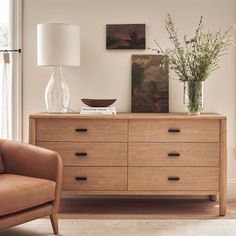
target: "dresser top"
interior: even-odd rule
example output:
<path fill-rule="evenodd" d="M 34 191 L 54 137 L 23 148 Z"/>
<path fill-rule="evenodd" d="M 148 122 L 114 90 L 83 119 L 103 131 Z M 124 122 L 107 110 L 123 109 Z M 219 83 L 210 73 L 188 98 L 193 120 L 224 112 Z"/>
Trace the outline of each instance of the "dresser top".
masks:
<path fill-rule="evenodd" d="M 200 115 L 189 115 L 186 113 L 134 113 L 119 113 L 115 115 L 82 115 L 76 112 L 68 113 L 50 113 L 42 112 L 44 113 L 40 113 L 32 114 L 31 113 L 30 118 L 65 118 L 94 119 L 194 119 L 192 120 L 199 119 L 226 119 L 226 116 L 220 114 L 214 113 L 203 113 Z"/>

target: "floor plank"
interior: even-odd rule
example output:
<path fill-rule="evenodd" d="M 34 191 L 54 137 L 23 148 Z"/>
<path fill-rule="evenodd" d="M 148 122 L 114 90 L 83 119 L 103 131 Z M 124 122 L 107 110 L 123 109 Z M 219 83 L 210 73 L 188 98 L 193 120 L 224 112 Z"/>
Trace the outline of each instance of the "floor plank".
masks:
<path fill-rule="evenodd" d="M 135 219 L 218 219 L 236 219 L 236 201 L 227 203 L 227 215 L 221 218 L 218 214 L 218 209 L 219 207 L 218 202 L 214 202 L 204 199 L 133 199 L 99 199 L 93 199 L 68 198 L 63 200 L 62 198 L 59 218 L 64 219 Z"/>

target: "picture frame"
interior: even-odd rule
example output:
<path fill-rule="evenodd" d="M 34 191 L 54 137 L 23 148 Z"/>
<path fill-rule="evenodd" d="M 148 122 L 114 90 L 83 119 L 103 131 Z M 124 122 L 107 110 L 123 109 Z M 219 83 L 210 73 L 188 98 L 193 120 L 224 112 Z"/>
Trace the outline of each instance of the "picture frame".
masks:
<path fill-rule="evenodd" d="M 106 27 L 106 49 L 145 49 L 146 47 L 145 25 L 146 24 L 107 24 Z"/>

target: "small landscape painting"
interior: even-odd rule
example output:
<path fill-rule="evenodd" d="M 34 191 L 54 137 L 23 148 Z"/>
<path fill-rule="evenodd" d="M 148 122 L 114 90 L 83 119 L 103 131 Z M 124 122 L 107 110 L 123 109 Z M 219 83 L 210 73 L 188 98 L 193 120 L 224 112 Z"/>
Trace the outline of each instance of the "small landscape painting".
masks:
<path fill-rule="evenodd" d="M 145 24 L 110 24 L 106 25 L 106 48 L 109 49 L 145 49 Z"/>
<path fill-rule="evenodd" d="M 168 66 L 163 61 L 164 57 L 160 55 L 132 55 L 132 103 L 131 108 L 132 112 L 151 113 L 164 113 L 169 112 L 169 99 Z"/>

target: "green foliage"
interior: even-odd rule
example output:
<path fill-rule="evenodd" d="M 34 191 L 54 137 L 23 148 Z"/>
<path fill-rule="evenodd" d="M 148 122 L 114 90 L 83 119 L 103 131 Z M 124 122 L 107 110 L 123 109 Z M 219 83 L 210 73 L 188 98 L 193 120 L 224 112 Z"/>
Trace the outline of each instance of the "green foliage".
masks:
<path fill-rule="evenodd" d="M 186 81 L 193 80 L 202 81 L 206 80 L 211 72 L 218 68 L 218 63 L 220 58 L 228 47 L 233 44 L 231 35 L 233 27 L 230 28 L 223 32 L 220 30 L 216 32 L 213 32 L 209 30 L 205 32 L 203 30 L 203 17 L 201 17 L 197 28 L 193 37 L 188 39 L 186 35 L 184 37 L 184 41 L 182 44 L 179 40 L 175 26 L 169 14 L 165 21 L 165 26 L 167 31 L 169 35 L 170 40 L 173 45 L 173 48 L 165 50 L 162 49 L 156 40 L 155 41 L 158 48 L 157 51 L 165 55 L 167 59 L 166 62 L 168 62 L 170 67 L 178 76 L 180 81 Z"/>

